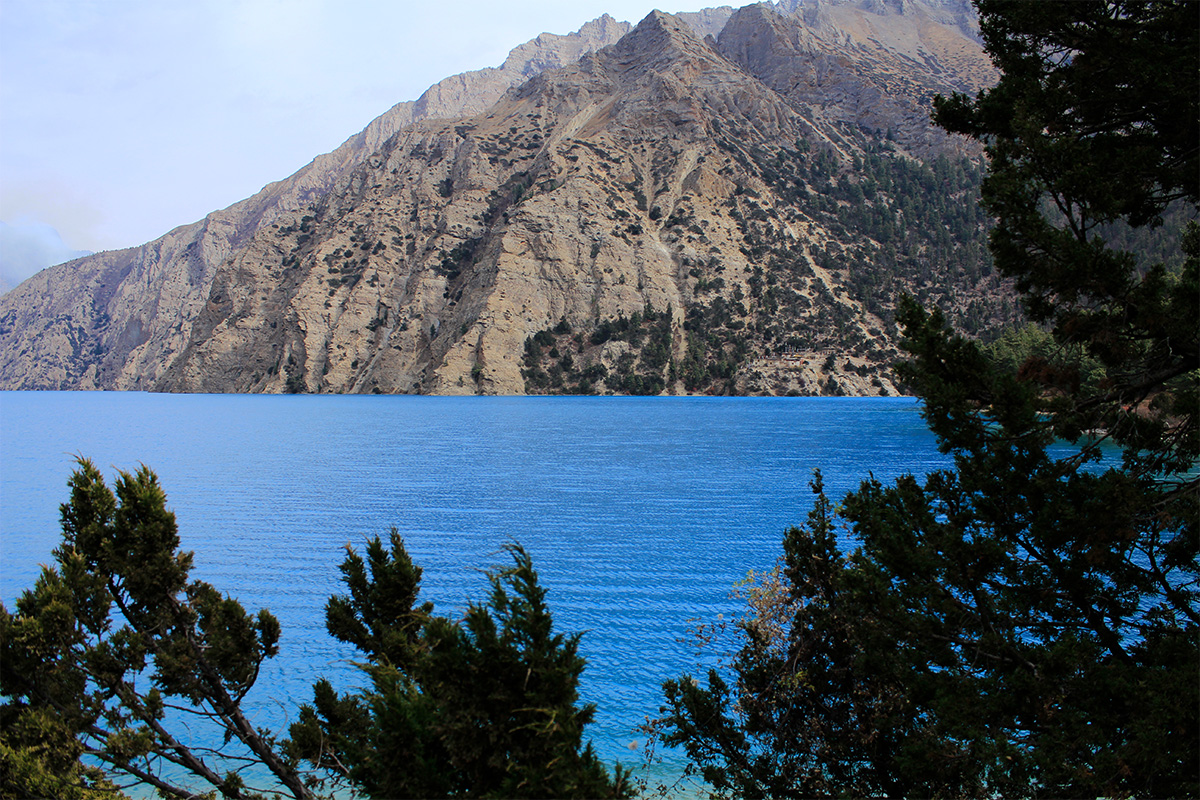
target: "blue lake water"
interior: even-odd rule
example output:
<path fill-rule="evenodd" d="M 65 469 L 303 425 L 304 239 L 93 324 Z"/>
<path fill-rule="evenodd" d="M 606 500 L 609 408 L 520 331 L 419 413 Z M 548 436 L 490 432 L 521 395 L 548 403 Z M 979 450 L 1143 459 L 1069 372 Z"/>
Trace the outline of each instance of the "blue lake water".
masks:
<path fill-rule="evenodd" d="M 502 544 L 519 541 L 532 556 L 560 632 L 585 631 L 580 650 L 588 661 L 581 694 L 599 708 L 588 733 L 604 760 L 638 766 L 644 737 L 636 728 L 659 709 L 661 681 L 695 668 L 695 651 L 679 641 L 693 620 L 737 613 L 730 588 L 750 570 L 773 566 L 785 528 L 802 522 L 811 506 L 810 473 L 820 467 L 830 496 L 838 499 L 870 473 L 883 480 L 908 472 L 920 475 L 946 464 L 911 398 L 444 398 L 381 396 L 271 396 L 0 392 L 0 597 L 9 608 L 61 540 L 58 515 L 76 453 L 91 458 L 109 477 L 143 463 L 156 470 L 177 517 L 183 548 L 195 551 L 195 573 L 253 610 L 268 607 L 282 622 L 281 652 L 263 673 L 247 705 L 258 724 L 282 730 L 321 674 L 346 689 L 359 683 L 352 649 L 334 642 L 324 631 L 323 603 L 340 589 L 338 568 L 345 547 L 397 527 L 424 574 L 423 593 L 443 613 L 455 613 L 486 595 L 485 568 L 505 564 Z M 661 771 L 679 771 L 680 755 L 666 752 Z"/>

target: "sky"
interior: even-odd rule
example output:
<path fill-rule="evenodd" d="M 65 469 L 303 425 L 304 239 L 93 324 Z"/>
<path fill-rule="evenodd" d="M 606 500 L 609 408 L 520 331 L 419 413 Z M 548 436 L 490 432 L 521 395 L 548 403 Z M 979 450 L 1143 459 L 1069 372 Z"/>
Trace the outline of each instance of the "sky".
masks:
<path fill-rule="evenodd" d="M 85 252 L 139 245 L 253 194 L 268 183 L 287 177 L 319 154 L 331 151 L 397 102 L 416 99 L 431 84 L 457 73 L 502 64 L 509 50 L 543 32 L 567 34 L 604 13 L 636 24 L 651 10 L 692 11 L 721 2 L 632 0 L 438 0 L 186 0 L 0 0 L 0 292 L 42 268 Z"/>

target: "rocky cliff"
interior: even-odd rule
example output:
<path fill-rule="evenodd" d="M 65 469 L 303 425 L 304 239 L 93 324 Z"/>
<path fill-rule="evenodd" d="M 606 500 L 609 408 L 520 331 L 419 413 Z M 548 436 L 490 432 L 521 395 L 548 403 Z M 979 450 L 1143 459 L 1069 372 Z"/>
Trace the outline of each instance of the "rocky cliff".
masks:
<path fill-rule="evenodd" d="M 927 124 L 932 94 L 973 90 L 993 77 L 966 17 L 956 6 L 823 1 L 672 16 L 654 12 L 633 29 L 604 17 L 568 37 L 543 36 L 516 49 L 502 67 L 446 79 L 413 103 L 398 105 L 336 151 L 241 203 L 139 248 L 97 255 L 46 271 L 0 298 L 0 383 L 7 388 L 98 388 L 184 391 L 501 393 L 552 392 L 895 393 L 888 366 L 896 355 L 890 314 L 898 291 L 913 292 L 969 324 L 987 326 L 1005 318 L 980 241 L 985 225 L 970 201 L 978 180 L 978 161 Z"/>
<path fill-rule="evenodd" d="M 267 186 L 256 195 L 140 247 L 102 253 L 41 272 L 0 298 L 0 386 L 11 388 L 118 389 L 154 389 L 167 362 L 186 344 L 188 331 L 207 298 L 216 268 L 260 229 L 271 225 L 277 218 L 309 207 L 396 132 L 423 120 L 471 114 L 492 104 L 509 88 L 544 70 L 573 63 L 583 54 L 617 42 L 632 26 L 605 15 L 566 37 L 547 33 L 514 49 L 501 67 L 454 75 L 429 88 L 418 100 L 398 103 L 330 153 L 320 155 L 292 176 Z"/>

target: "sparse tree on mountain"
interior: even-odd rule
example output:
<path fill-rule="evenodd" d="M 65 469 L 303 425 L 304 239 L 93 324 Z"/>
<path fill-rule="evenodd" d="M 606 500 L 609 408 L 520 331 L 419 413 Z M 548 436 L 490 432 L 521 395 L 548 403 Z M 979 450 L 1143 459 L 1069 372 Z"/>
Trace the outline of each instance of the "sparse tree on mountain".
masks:
<path fill-rule="evenodd" d="M 783 560 L 789 628 L 773 636 L 753 613 L 743 620 L 732 675 L 713 670 L 704 684 L 685 677 L 665 684 L 664 741 L 684 745 L 696 769 L 724 796 L 998 796 L 1059 797 L 1196 796 L 1200 791 L 1200 610 L 1198 597 L 1200 350 L 1200 235 L 1194 222 L 1179 237 L 1173 262 L 1151 265 L 1106 244 L 1118 231 L 1152 227 L 1180 207 L 1194 218 L 1200 190 L 1196 79 L 1200 72 L 1200 6 L 1187 2 L 1035 3 L 979 0 L 985 46 L 1003 75 L 998 85 L 973 100 L 959 96 L 937 102 L 939 123 L 983 141 L 990 159 L 983 204 L 998 220 L 990 241 L 997 269 L 1013 280 L 1030 316 L 1050 334 L 1016 369 L 948 329 L 942 317 L 908 303 L 899 314 L 911 358 L 903 373 L 924 401 L 924 415 L 955 467 L 888 485 L 870 478 L 835 511 L 816 481 L 817 505 L 806 526 L 786 533 Z"/>

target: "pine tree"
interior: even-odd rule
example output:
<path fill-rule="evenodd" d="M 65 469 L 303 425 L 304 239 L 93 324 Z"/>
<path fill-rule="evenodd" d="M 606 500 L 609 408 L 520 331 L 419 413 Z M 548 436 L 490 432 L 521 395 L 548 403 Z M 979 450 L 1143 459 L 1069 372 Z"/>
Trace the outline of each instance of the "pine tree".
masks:
<path fill-rule="evenodd" d="M 470 604 L 461 622 L 433 615 L 431 603 L 418 604 L 421 571 L 409 557 L 395 529 L 388 550 L 377 536 L 367 543 L 365 561 L 350 547 L 341 571 L 350 595 L 332 597 L 326 608 L 330 635 L 354 645 L 365 657 L 370 689 L 340 696 L 326 680 L 314 687 L 314 705 L 303 707 L 299 723 L 292 727 L 290 751 L 374 797 L 626 797 L 632 791 L 627 775 L 618 767 L 611 778 L 589 745 L 582 746 L 583 729 L 594 715 L 594 705 L 578 706 L 578 684 L 585 662 L 578 654 L 579 635 L 554 634 L 551 616 L 529 556 L 518 546 L 507 547 L 514 565 L 489 573 L 492 592 L 486 605 Z"/>
<path fill-rule="evenodd" d="M 182 769 L 230 799 L 252 795 L 237 770 L 248 760 L 262 763 L 297 799 L 310 796 L 301 779 L 268 734 L 253 727 L 240 706 L 255 682 L 263 661 L 277 653 L 279 622 L 265 609 L 254 616 L 206 582 L 189 580 L 193 554 L 180 551 L 175 519 L 155 475 L 143 466 L 136 474 L 120 473 L 113 493 L 92 463 L 82 458 L 70 481 L 71 500 L 61 507 L 63 543 L 53 554 L 58 567 L 45 567 L 35 585 L 18 599 L 14 615 L 0 605 L 0 685 L 5 701 L 1 709 L 4 796 L 93 796 L 110 785 L 97 768 L 81 764 L 78 757 L 86 752 L 110 774 L 128 776 L 154 787 L 165 796 L 193 797 L 195 788 L 172 776 Z M 169 707 L 225 745 L 217 756 L 183 737 L 166 715 Z"/>
<path fill-rule="evenodd" d="M 887 485 L 871 478 L 846 497 L 836 515 L 817 482 L 817 506 L 807 525 L 784 535 L 787 633 L 768 636 L 752 615 L 742 622 L 732 681 L 714 670 L 704 686 L 686 677 L 666 684 L 665 741 L 684 745 L 696 768 L 722 794 L 749 797 L 824 796 L 1190 797 L 1200 793 L 1200 558 L 1200 435 L 1197 431 L 1200 373 L 1200 236 L 1194 223 L 1179 235 L 1174 263 L 1148 264 L 1107 244 L 1115 229 L 1150 229 L 1180 205 L 1194 219 L 1200 190 L 1196 79 L 1200 71 L 1200 6 L 1185 2 L 1026 3 L 979 0 L 981 30 L 1002 80 L 974 100 L 958 97 L 937 102 L 940 123 L 981 139 L 991 159 L 982 198 L 998 221 L 990 242 L 997 269 L 1013 280 L 1031 319 L 1046 326 L 1052 340 L 1014 369 L 909 300 L 899 313 L 910 358 L 903 374 L 924 401 L 923 414 L 954 467 Z M 844 524 L 852 549 L 844 550 L 833 530 Z"/>

